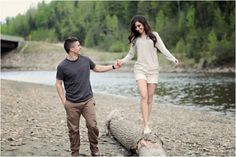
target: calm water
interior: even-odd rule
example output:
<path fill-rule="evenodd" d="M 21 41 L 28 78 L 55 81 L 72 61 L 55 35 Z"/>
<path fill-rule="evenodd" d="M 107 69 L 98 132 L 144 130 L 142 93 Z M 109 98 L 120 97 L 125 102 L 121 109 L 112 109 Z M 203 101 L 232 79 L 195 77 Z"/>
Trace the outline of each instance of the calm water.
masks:
<path fill-rule="evenodd" d="M 200 109 L 221 114 L 229 115 L 234 117 L 235 111 L 235 74 L 206 74 L 200 73 L 196 74 L 192 73 L 160 73 L 159 82 L 155 94 L 154 100 L 156 104 L 161 104 L 176 105 L 188 107 L 192 109 Z M 91 72 L 91 81 L 92 87 L 94 92 L 99 92 L 123 96 L 129 97 L 133 97 L 139 99 L 139 94 L 134 78 L 133 73 L 125 72 L 118 72 L 96 73 Z M 55 71 L 44 71 L 26 72 L 1 72 L 1 78 L 5 79 L 29 82 L 46 84 L 49 85 L 55 85 Z"/>

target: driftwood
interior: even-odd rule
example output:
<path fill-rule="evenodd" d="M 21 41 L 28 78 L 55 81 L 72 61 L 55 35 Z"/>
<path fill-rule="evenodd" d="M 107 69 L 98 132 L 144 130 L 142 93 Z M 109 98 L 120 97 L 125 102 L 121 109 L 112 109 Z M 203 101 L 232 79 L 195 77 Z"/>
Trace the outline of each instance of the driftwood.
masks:
<path fill-rule="evenodd" d="M 163 147 L 163 143 L 160 138 L 156 134 L 152 133 L 145 135 L 142 133 L 142 129 L 135 124 L 134 122 L 127 120 L 125 120 L 119 111 L 115 110 L 108 115 L 108 116 L 106 124 L 107 133 L 112 136 L 127 149 L 134 153 L 135 153 L 140 156 L 167 156 L 166 152 Z"/>

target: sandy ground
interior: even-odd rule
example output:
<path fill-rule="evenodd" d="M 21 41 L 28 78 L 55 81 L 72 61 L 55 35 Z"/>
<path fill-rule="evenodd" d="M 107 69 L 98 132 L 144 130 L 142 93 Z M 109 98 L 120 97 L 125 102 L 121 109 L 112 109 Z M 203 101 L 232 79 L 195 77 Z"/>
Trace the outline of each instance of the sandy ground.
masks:
<path fill-rule="evenodd" d="M 70 156 L 68 135 L 66 123 L 65 111 L 58 98 L 55 88 L 50 86 L 1 80 L 1 156 L 11 155 L 12 156 Z M 151 119 L 151 127 L 153 132 L 157 132 L 164 142 L 164 146 L 169 156 L 235 156 L 235 119 L 231 117 L 227 117 L 213 114 L 202 111 L 196 111 L 178 107 L 172 107 L 158 104 L 154 104 Z M 117 109 L 123 112 L 126 118 L 133 121 L 141 127 L 139 100 L 111 95 L 107 95 L 95 93 L 96 107 L 98 125 L 100 130 L 99 147 L 103 155 L 108 156 L 126 156 L 131 154 L 113 139 L 105 135 L 105 125 L 106 117 L 112 110 Z M 81 123 L 81 145 L 80 152 L 82 156 L 89 156 L 90 153 L 87 136 L 87 130 L 83 117 Z"/>

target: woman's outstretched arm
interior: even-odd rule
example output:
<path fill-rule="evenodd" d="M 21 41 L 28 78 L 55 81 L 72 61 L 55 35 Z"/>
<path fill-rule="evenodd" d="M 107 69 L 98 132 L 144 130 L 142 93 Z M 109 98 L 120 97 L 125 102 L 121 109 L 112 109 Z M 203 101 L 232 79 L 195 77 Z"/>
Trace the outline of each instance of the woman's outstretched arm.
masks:
<path fill-rule="evenodd" d="M 164 43 L 157 32 L 154 32 L 155 37 L 156 35 L 157 41 L 156 45 L 159 50 L 164 54 L 167 59 L 175 63 L 176 64 L 180 63 L 179 62 L 169 51 L 166 47 Z"/>

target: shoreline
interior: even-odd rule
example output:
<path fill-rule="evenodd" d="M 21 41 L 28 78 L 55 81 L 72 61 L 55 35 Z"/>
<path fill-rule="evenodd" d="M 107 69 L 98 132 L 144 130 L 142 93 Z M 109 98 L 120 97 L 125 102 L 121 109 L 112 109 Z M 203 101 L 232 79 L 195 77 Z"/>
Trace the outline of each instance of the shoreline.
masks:
<path fill-rule="evenodd" d="M 1 71 L 23 71 L 44 70 L 55 70 L 60 62 L 66 57 L 66 53 L 65 53 L 62 45 L 37 42 L 30 42 L 23 51 L 19 49 L 9 52 L 1 56 Z M 168 63 L 164 58 L 164 64 L 161 63 L 163 56 L 160 56 L 160 65 L 159 72 L 184 72 L 189 73 L 187 72 L 202 73 L 236 73 L 235 66 L 231 65 L 211 68 L 212 67 L 207 67 L 203 68 L 199 65 L 187 65 L 183 63 L 177 66 L 172 65 L 174 64 Z M 91 58 L 96 64 L 100 64 L 105 65 L 113 64 L 116 59 L 121 57 L 120 55 L 115 53 L 101 52 L 95 52 L 93 49 L 85 48 L 82 54 L 87 56 Z M 133 66 L 135 62 L 133 60 L 121 67 L 120 71 L 133 71 Z"/>
<path fill-rule="evenodd" d="M 37 84 L 12 81 L 1 80 L 1 119 L 2 155 L 14 155 L 61 156 L 69 156 L 69 141 L 67 131 L 65 115 L 65 111 L 58 98 L 55 87 Z M 152 112 L 150 125 L 153 131 L 157 132 L 163 142 L 169 156 L 235 156 L 235 117 L 227 117 L 197 110 L 189 110 L 184 108 L 165 105 L 155 105 Z M 105 135 L 105 125 L 106 117 L 112 110 L 117 109 L 123 112 L 125 118 L 130 120 L 142 127 L 139 102 L 133 98 L 120 97 L 98 93 L 94 93 L 96 104 L 96 108 L 98 127 L 100 130 L 99 147 L 103 155 L 110 156 L 128 156 L 129 152 L 113 139 Z M 81 120 L 81 155 L 90 155 L 87 137 L 87 130 L 83 118 Z"/>
<path fill-rule="evenodd" d="M 2 73 L 2 79 L 11 80 L 13 81 L 26 82 L 39 84 L 46 85 L 54 86 L 55 82 L 51 81 L 45 81 L 45 80 L 41 82 L 35 77 L 35 73 L 40 76 L 46 74 L 45 76 L 51 76 L 47 78 L 51 80 L 54 80 L 54 75 L 55 74 L 51 75 L 57 71 L 10 71 L 6 71 Z M 190 109 L 190 110 L 194 109 L 195 110 L 205 111 L 211 113 L 219 115 L 228 116 L 232 117 L 235 116 L 235 110 L 232 108 L 224 109 L 220 109 L 215 106 L 200 105 L 197 103 L 187 104 L 177 103 L 172 100 L 171 102 L 167 101 L 155 101 L 155 103 L 160 103 L 160 102 L 167 104 L 171 106 L 177 106 Z M 232 78 L 234 74 L 228 73 L 221 74 L 213 73 L 184 73 L 186 72 L 180 73 L 161 72 L 160 75 L 189 75 L 198 76 L 211 77 L 215 75 L 220 75 Z M 94 89 L 92 86 L 94 92 L 100 92 L 103 94 L 110 94 L 108 91 L 102 91 L 98 89 L 102 89 L 103 89 L 101 85 L 100 88 L 98 88 L 96 85 Z M 120 71 L 116 70 L 118 71 L 112 71 L 108 73 L 120 74 L 118 73 L 125 74 L 129 74 L 133 75 L 131 71 Z M 117 96 L 116 93 L 117 94 L 122 97 L 126 97 L 127 95 L 123 93 L 124 94 L 115 92 L 115 93 L 111 90 L 111 91 L 114 95 L 111 94 L 111 96 Z M 24 80 L 25 75 L 30 75 L 31 72 L 34 77 L 29 77 L 27 80 L 27 76 Z M 139 95 L 132 95 L 138 99 L 139 99 Z M 50 75 L 47 74 L 47 72 L 50 72 Z M 14 79 L 14 76 L 17 78 L 19 79 Z M 13 77 L 9 77 L 10 74 L 10 76 L 12 75 Z M 38 74 L 36 73 L 41 73 L 43 74 Z M 24 75 L 21 74 L 23 73 Z M 170 104 L 173 103 L 175 104 Z"/>
<path fill-rule="evenodd" d="M 177 67 L 175 68 L 171 68 L 167 67 L 167 68 L 160 67 L 160 68 L 159 72 L 168 73 L 221 73 L 232 74 L 236 74 L 236 72 L 235 68 L 231 67 L 225 67 L 207 68 L 202 69 L 192 68 L 181 68 Z M 1 68 L 1 71 L 38 71 L 56 71 L 56 68 L 54 67 L 48 67 L 33 66 L 29 67 L 19 66 L 4 66 L 4 64 Z M 126 66 L 126 65 L 120 69 L 119 70 L 119 71 L 124 72 L 133 72 L 133 65 L 131 64 L 128 65 L 130 66 Z M 112 64 L 111 60 L 110 62 L 97 62 L 95 63 L 105 65 L 108 64 Z"/>

